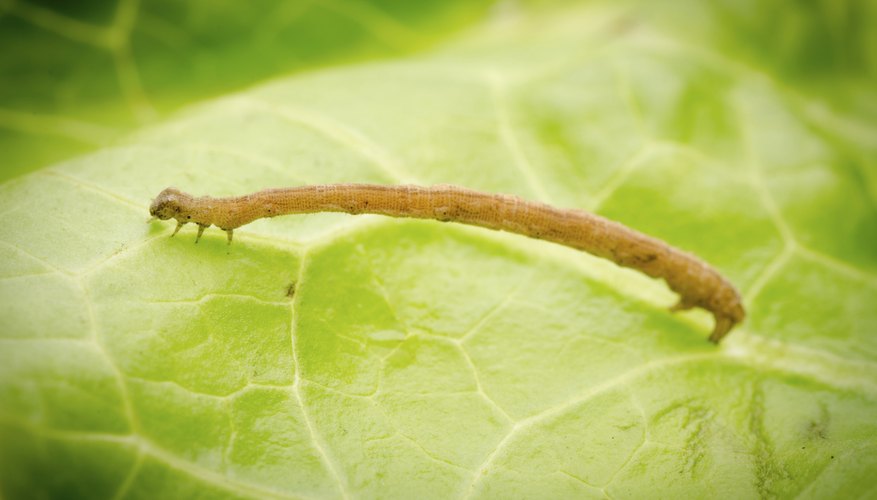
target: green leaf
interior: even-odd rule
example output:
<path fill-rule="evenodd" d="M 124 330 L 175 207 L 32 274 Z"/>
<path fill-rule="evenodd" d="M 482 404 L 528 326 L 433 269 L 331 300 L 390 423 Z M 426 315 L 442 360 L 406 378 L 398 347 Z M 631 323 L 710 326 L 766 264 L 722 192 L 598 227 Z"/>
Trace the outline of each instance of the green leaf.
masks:
<path fill-rule="evenodd" d="M 649 13 L 631 8 L 591 4 L 507 12 L 440 47 L 392 61 L 346 66 L 289 77 L 201 103 L 115 145 L 0 185 L 0 485 L 3 496 L 488 498 L 631 497 L 871 497 L 877 460 L 877 215 L 874 116 L 849 106 L 849 90 L 874 103 L 873 70 L 836 69 L 836 82 L 799 83 L 806 66 L 777 55 L 755 59 L 732 21 L 716 40 L 680 21 L 698 12 Z M 223 233 L 211 228 L 196 247 L 191 227 L 171 239 L 172 224 L 145 221 L 150 199 L 169 184 L 196 194 L 233 195 L 270 187 L 329 182 L 450 183 L 596 211 L 697 254 L 721 269 L 743 292 L 749 318 L 718 347 L 705 341 L 713 320 L 702 310 L 674 315 L 666 310 L 676 299 L 664 284 L 580 252 L 520 236 L 437 222 L 326 214 L 260 220 L 237 231 L 229 249 Z M 704 5 L 713 20 L 732 15 L 718 1 Z M 808 20 L 823 11 L 793 11 L 781 20 Z M 874 62 L 873 44 L 855 56 Z"/>
<path fill-rule="evenodd" d="M 252 85 L 266 79 L 325 65 L 411 53 L 422 49 L 482 16 L 490 0 L 444 0 L 440 2 L 395 2 L 383 0 L 263 0 L 256 2 L 139 0 L 55 2 L 36 0 L 0 0 L 0 46 L 9 47 L 0 58 L 0 149 L 4 150 L 0 181 L 108 145 L 130 129 L 154 123 L 184 105 Z"/>

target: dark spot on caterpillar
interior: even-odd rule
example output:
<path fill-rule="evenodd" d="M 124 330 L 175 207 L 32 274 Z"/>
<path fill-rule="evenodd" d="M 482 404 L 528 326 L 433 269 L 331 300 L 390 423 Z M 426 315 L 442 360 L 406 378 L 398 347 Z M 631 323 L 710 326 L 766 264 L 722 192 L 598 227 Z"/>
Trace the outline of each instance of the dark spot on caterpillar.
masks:
<path fill-rule="evenodd" d="M 296 287 L 296 282 L 292 282 L 287 288 L 286 296 L 290 298 L 293 298 L 295 293 Z"/>

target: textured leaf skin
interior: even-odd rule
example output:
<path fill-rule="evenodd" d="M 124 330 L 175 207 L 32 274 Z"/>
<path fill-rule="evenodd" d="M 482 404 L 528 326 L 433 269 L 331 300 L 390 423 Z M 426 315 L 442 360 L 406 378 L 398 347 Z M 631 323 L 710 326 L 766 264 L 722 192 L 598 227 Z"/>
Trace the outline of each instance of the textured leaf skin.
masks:
<path fill-rule="evenodd" d="M 850 108 L 848 88 L 874 103 L 874 88 L 860 85 L 874 67 L 836 68 L 836 81 L 804 85 L 798 78 L 819 62 L 754 56 L 744 45 L 729 49 L 735 24 L 715 40 L 680 22 L 686 14 L 593 5 L 545 8 L 487 23 L 435 50 L 388 62 L 342 67 L 281 79 L 193 106 L 119 144 L 0 184 L 0 489 L 4 497 L 439 498 L 691 497 L 872 498 L 877 467 L 877 228 L 874 124 L 866 111 Z M 196 247 L 191 227 L 171 239 L 168 223 L 143 224 L 150 198 L 170 184 L 197 194 L 233 195 L 273 186 L 331 182 L 450 183 L 597 211 L 695 253 L 719 267 L 742 290 L 750 317 L 717 348 L 705 341 L 712 320 L 702 312 L 670 315 L 674 296 L 663 284 L 579 252 L 535 240 L 437 222 L 324 214 L 259 221 L 237 231 L 230 250 L 221 231 L 210 229 Z M 714 16 L 730 15 L 713 1 Z M 874 61 L 864 47 L 854 57 Z"/>

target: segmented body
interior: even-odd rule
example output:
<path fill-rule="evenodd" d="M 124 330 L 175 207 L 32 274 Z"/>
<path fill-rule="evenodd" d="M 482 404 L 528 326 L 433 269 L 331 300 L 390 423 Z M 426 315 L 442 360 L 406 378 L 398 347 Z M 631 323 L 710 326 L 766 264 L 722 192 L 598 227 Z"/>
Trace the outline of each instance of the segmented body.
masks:
<path fill-rule="evenodd" d="M 223 198 L 195 197 L 171 188 L 164 190 L 154 201 L 150 209 L 151 215 L 165 220 L 173 218 L 179 221 L 174 234 L 187 222 L 199 224 L 198 239 L 206 227 L 214 225 L 226 231 L 231 242 L 234 229 L 260 218 L 292 214 L 323 212 L 365 213 L 456 222 L 515 233 L 572 247 L 612 261 L 621 266 L 636 269 L 652 277 L 664 279 L 681 298 L 673 311 L 700 307 L 714 314 L 716 325 L 709 339 L 717 344 L 745 315 L 737 289 L 713 268 L 693 255 L 674 248 L 659 240 L 597 215 L 576 209 L 563 209 L 502 194 L 490 194 L 448 185 L 425 187 L 407 185 L 393 186 L 362 184 L 331 184 L 263 190 L 244 196 Z"/>

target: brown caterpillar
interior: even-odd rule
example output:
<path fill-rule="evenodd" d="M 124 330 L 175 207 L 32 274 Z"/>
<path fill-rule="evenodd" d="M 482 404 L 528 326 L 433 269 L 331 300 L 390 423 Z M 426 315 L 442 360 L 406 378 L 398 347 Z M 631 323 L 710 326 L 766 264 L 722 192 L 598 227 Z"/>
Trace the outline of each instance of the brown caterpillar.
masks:
<path fill-rule="evenodd" d="M 633 230 L 621 224 L 581 210 L 556 208 L 542 203 L 526 201 L 514 196 L 490 194 L 449 185 L 422 187 L 409 185 L 391 186 L 363 184 L 331 184 L 264 190 L 244 196 L 223 198 L 195 197 L 170 187 L 162 191 L 150 206 L 150 215 L 161 220 L 177 219 L 174 236 L 185 223 L 192 222 L 199 226 L 196 244 L 206 227 L 215 225 L 225 231 L 231 244 L 234 229 L 263 217 L 320 212 L 366 213 L 456 222 L 515 233 L 572 247 L 612 261 L 621 266 L 636 269 L 654 278 L 662 278 L 681 297 L 671 311 L 700 307 L 714 314 L 715 326 L 709 340 L 717 344 L 745 315 L 740 296 L 736 289 L 713 268 L 693 255 L 674 248 L 659 240 Z"/>

